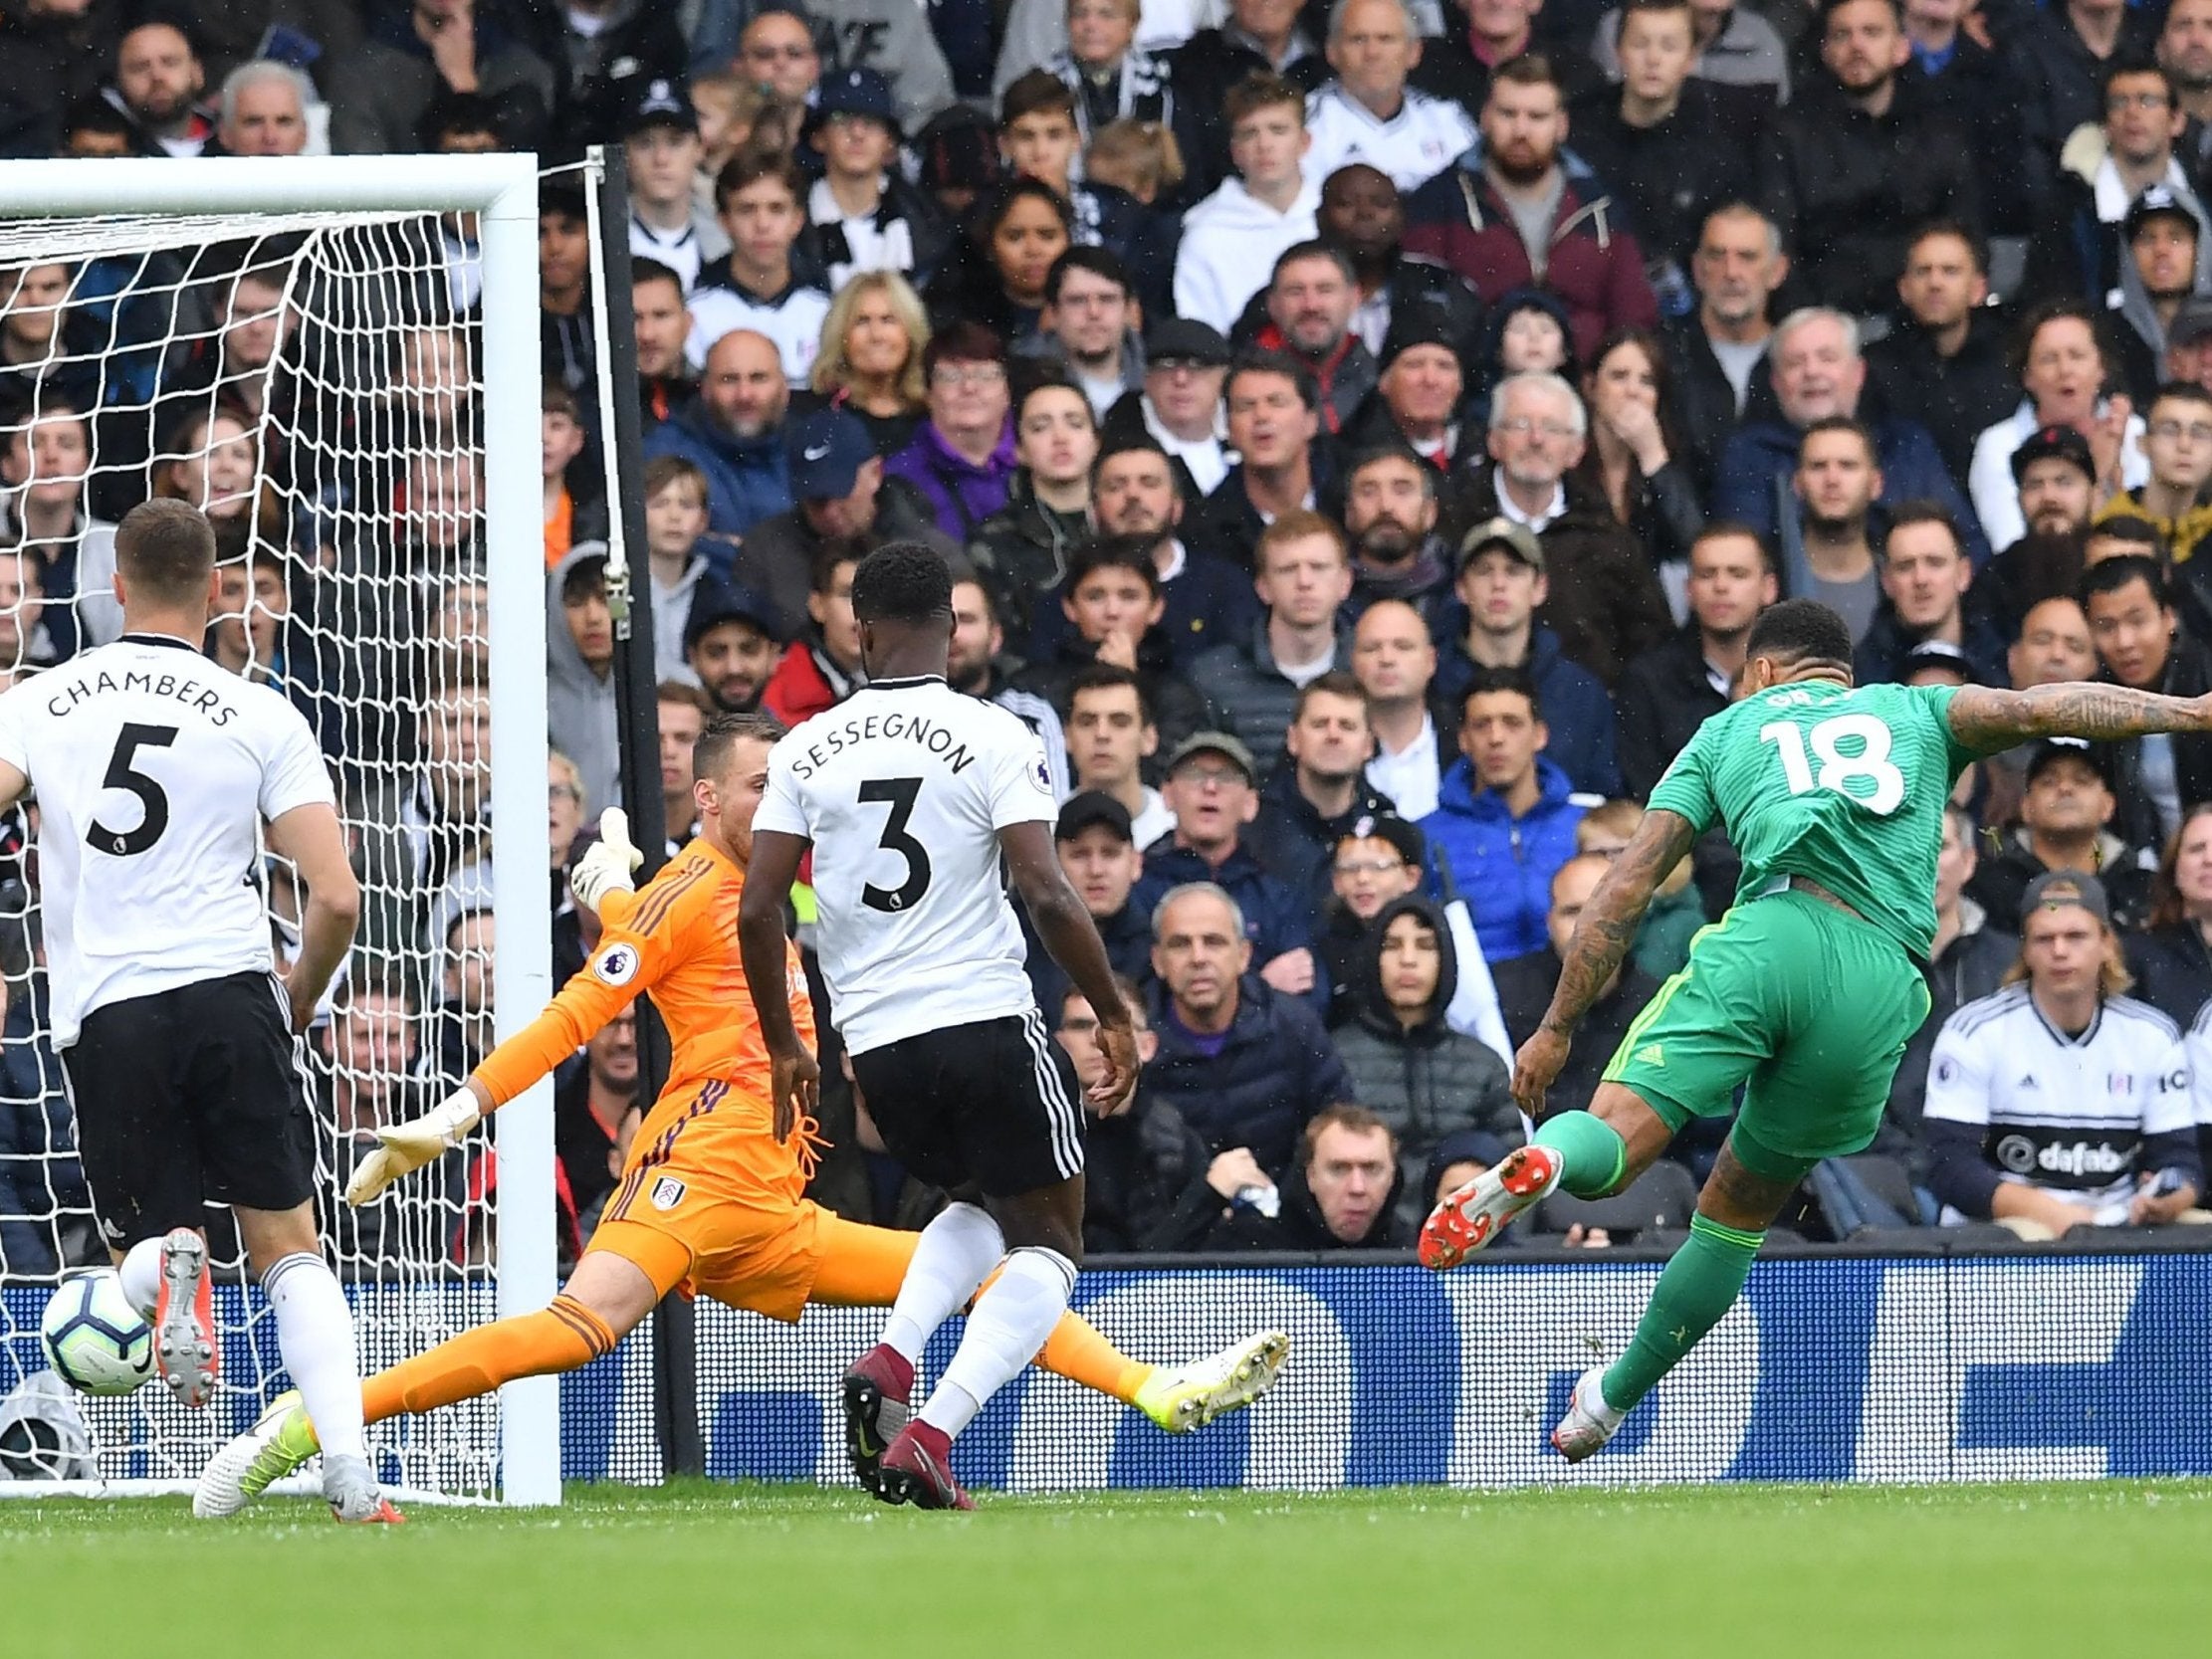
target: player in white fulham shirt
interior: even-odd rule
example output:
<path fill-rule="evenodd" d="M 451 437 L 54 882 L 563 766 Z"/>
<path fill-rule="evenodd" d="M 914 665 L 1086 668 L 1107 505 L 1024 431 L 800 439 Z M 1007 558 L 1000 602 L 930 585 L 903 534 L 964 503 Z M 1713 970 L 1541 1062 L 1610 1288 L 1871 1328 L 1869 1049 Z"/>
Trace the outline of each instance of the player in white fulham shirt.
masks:
<path fill-rule="evenodd" d="M 999 878 L 1002 857 L 1046 947 L 1100 1013 L 1104 1067 L 1088 1098 L 1109 1116 L 1136 1086 L 1136 1037 L 1090 915 L 1061 872 L 1051 834 L 1057 809 L 1039 739 L 1011 713 L 953 691 L 946 679 L 953 622 L 951 573 L 938 553 L 916 542 L 891 542 L 860 562 L 851 595 L 868 682 L 864 690 L 792 730 L 772 752 L 739 926 L 746 971 L 753 985 L 784 984 L 783 901 L 811 844 L 820 964 L 857 1084 L 886 1146 L 916 1177 L 946 1188 L 956 1200 L 924 1230 L 879 1344 L 847 1370 L 842 1387 L 849 1450 L 862 1483 L 886 1501 L 939 1509 L 973 1507 L 950 1470 L 950 1444 L 996 1390 L 1022 1371 L 1066 1308 L 1081 1254 L 1084 1129 L 1073 1070 L 1034 1007 L 1020 929 Z M 784 1135 L 815 1099 L 818 1077 L 778 995 L 754 998 L 774 1069 L 776 1134 Z M 927 1402 L 909 1418 L 914 1365 L 931 1334 L 1004 1261 L 1003 1269 L 976 1301 L 960 1348 Z"/>
<path fill-rule="evenodd" d="M 293 1067 L 294 1041 L 351 943 L 360 904 L 328 771 L 309 726 L 278 691 L 230 675 L 199 655 L 216 591 L 214 535 L 204 516 L 178 500 L 152 500 L 132 510 L 116 528 L 114 592 L 124 612 L 122 637 L 0 695 L 0 811 L 35 787 L 55 1044 L 63 1062 L 86 1179 L 126 1295 L 153 1324 L 159 1373 L 186 1407 L 205 1406 L 220 1368 L 202 1224 L 206 1202 L 227 1203 L 275 1312 L 281 1354 L 323 1438 L 325 1494 L 339 1521 L 396 1521 L 366 1459 L 350 1309 L 316 1240 L 312 1122 Z M 269 845 L 296 865 L 308 889 L 300 958 L 278 978 L 261 881 L 263 819 Z"/>
<path fill-rule="evenodd" d="M 2079 1226 L 2162 1225 L 2189 1217 L 2204 1182 L 2197 1151 L 2189 1058 L 2178 1028 L 2164 1013 L 2120 993 L 2127 983 L 2101 883 L 2074 870 L 2039 875 L 2024 895 L 2016 983 L 1958 1009 L 1945 1024 L 1933 1048 L 1921 1127 L 1931 1157 L 1929 1180 L 1947 1222 L 1992 1219 L 2034 1238 L 2057 1237 Z"/>

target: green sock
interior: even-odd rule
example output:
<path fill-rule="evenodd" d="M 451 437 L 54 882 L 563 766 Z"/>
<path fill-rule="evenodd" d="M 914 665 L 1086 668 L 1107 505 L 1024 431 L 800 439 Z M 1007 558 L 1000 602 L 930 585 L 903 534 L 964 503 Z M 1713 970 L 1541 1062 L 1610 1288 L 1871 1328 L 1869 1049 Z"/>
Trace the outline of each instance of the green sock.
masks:
<path fill-rule="evenodd" d="M 1662 1272 L 1627 1351 L 1605 1372 L 1601 1387 L 1608 1404 L 1619 1410 L 1633 1409 L 1721 1318 L 1739 1297 L 1764 1234 L 1733 1229 L 1700 1215 L 1693 1216 L 1689 1238 L 1679 1247 Z"/>
<path fill-rule="evenodd" d="M 1590 1198 L 1605 1195 L 1619 1182 L 1626 1168 L 1626 1144 L 1620 1134 L 1587 1111 L 1570 1111 L 1547 1119 L 1536 1132 L 1533 1141 L 1560 1152 L 1563 1164 L 1561 1186 L 1573 1196 Z"/>

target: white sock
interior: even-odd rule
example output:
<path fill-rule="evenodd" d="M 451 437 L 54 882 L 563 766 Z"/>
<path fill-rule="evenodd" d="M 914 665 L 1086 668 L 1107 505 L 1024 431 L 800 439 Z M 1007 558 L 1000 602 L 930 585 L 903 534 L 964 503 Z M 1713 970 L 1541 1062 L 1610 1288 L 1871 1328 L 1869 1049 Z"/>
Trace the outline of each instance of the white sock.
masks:
<path fill-rule="evenodd" d="M 1025 1247 L 1012 1252 L 1003 1271 L 972 1311 L 961 1344 L 943 1378 L 919 1413 L 920 1420 L 957 1437 L 991 1396 L 1020 1373 L 1035 1356 L 1067 1308 L 1077 1273 L 1069 1259 L 1046 1247 Z"/>
<path fill-rule="evenodd" d="M 957 1309 L 965 1306 L 1005 1253 L 1004 1240 L 996 1222 L 980 1206 L 957 1202 L 948 1206 L 922 1231 L 881 1340 L 911 1362 L 917 1362 L 930 1337 Z"/>
<path fill-rule="evenodd" d="M 161 1237 L 142 1239 L 127 1251 L 116 1269 L 124 1296 L 141 1317 L 151 1322 L 157 1307 L 161 1282 Z"/>
<path fill-rule="evenodd" d="M 264 1276 L 263 1285 L 275 1310 L 281 1357 L 301 1395 L 320 1445 L 327 1454 L 365 1456 L 360 1375 L 350 1311 L 334 1274 L 319 1255 L 301 1252 L 282 1257 Z"/>

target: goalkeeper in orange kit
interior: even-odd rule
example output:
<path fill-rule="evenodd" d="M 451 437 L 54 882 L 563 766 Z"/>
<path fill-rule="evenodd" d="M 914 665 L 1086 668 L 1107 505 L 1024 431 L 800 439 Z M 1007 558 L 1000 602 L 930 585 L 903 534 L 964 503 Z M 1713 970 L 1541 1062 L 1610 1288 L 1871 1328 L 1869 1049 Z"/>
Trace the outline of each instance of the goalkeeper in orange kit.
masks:
<path fill-rule="evenodd" d="M 680 1288 L 788 1323 L 810 1302 L 885 1307 L 895 1300 L 919 1235 L 852 1223 L 802 1197 L 817 1143 L 810 1121 L 782 1140 L 774 1133 L 770 1063 L 739 956 L 737 914 L 770 750 L 781 729 L 766 717 L 734 715 L 710 721 L 693 753 L 701 833 L 640 892 L 629 891 L 637 858 L 617 812 L 572 878 L 578 900 L 598 913 L 604 933 L 591 957 L 535 1022 L 491 1052 L 452 1098 L 430 1114 L 378 1132 L 380 1146 L 359 1164 L 346 1194 L 357 1205 L 456 1145 L 485 1116 L 547 1075 L 641 992 L 650 990 L 671 1034 L 671 1077 L 634 1138 L 622 1178 L 569 1281 L 547 1309 L 474 1329 L 363 1381 L 364 1420 L 428 1411 L 485 1393 L 514 1378 L 574 1369 L 611 1350 L 670 1291 Z M 1289 1339 L 1270 1331 L 1182 1368 L 1160 1368 L 1125 1356 L 1087 1322 L 1068 1314 L 1056 1326 L 1037 1362 L 1139 1409 L 1165 1430 L 1178 1433 L 1258 1398 L 1280 1372 Z M 286 1393 L 208 1463 L 194 1496 L 198 1516 L 231 1514 L 320 1449 L 297 1393 Z M 785 943 L 789 1008 L 804 1041 L 814 1040 L 810 1001 L 795 946 Z"/>

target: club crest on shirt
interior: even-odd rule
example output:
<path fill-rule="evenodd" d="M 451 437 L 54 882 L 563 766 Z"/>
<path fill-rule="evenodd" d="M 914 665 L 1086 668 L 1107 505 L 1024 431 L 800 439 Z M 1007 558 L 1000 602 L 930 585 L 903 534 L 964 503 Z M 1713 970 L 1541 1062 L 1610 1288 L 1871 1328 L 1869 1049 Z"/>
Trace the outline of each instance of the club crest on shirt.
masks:
<path fill-rule="evenodd" d="M 638 954 L 634 947 L 624 943 L 615 943 L 604 949 L 593 961 L 593 972 L 606 984 L 616 987 L 626 985 L 635 977 L 639 964 Z"/>
<path fill-rule="evenodd" d="M 686 1191 L 686 1184 L 678 1178 L 664 1176 L 656 1180 L 650 1195 L 650 1200 L 654 1208 L 664 1211 L 674 1209 L 682 1200 Z"/>

